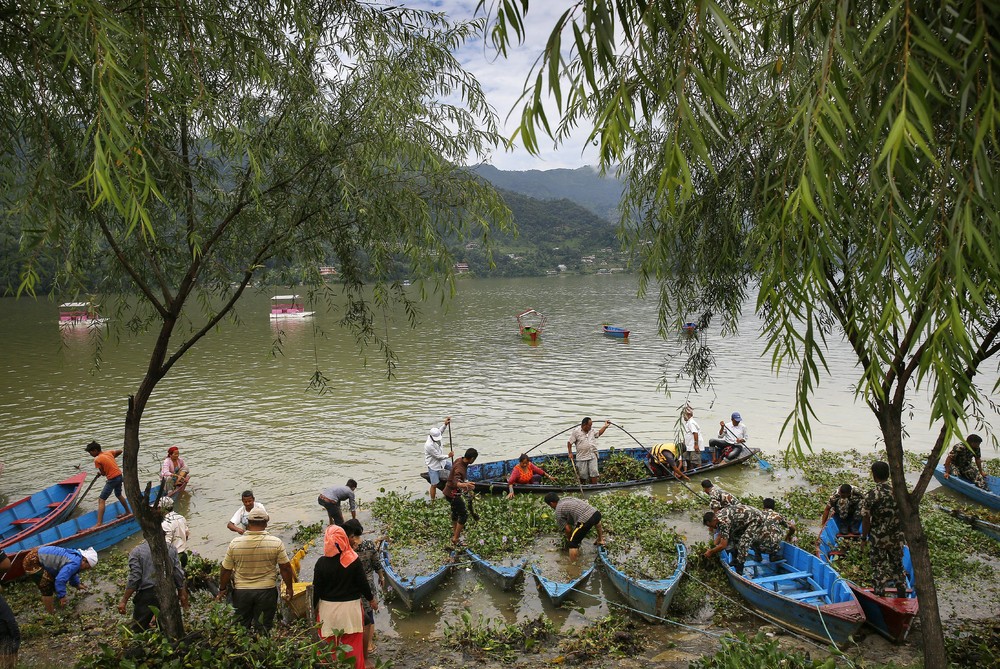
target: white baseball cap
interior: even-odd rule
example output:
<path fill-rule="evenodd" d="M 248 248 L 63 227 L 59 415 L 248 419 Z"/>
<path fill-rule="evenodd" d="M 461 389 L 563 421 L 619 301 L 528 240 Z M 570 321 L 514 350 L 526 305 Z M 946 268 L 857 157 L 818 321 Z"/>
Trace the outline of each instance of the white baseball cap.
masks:
<path fill-rule="evenodd" d="M 435 441 L 440 442 L 442 441 L 440 428 L 435 427 L 430 430 L 430 438 Z"/>

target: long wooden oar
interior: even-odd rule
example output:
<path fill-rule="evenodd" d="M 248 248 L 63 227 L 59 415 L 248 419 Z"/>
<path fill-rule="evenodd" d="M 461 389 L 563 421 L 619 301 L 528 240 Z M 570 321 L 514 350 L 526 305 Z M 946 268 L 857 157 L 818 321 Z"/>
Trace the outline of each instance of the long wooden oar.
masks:
<path fill-rule="evenodd" d="M 526 451 L 524 451 L 524 454 L 527 454 L 534 450 L 545 443 L 579 426 L 579 423 L 575 423 L 568 428 L 567 428 L 545 439 Z"/>
<path fill-rule="evenodd" d="M 97 472 L 84 492 L 80 497 L 77 503 L 81 502 L 93 486 L 97 479 L 101 476 L 100 472 Z"/>
<path fill-rule="evenodd" d="M 740 447 L 747 448 L 754 457 L 758 460 L 761 470 L 766 471 L 772 471 L 772 465 L 762 458 L 751 448 L 744 442 Z M 727 425 L 722 424 L 726 431 L 736 439 L 740 439 Z"/>

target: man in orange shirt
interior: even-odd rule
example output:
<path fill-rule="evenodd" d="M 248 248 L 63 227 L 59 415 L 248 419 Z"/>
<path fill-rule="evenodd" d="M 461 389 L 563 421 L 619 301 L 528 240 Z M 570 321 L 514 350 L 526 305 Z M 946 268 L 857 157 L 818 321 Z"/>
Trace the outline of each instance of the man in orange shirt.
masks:
<path fill-rule="evenodd" d="M 104 475 L 107 480 L 99 497 L 96 526 L 102 525 L 107 500 L 113 491 L 125 511 L 117 516 L 120 518 L 131 513 L 127 502 L 122 492 L 123 478 L 122 472 L 115 459 L 123 450 L 102 451 L 99 442 L 93 441 L 85 447 L 87 452 L 94 457 L 94 464 L 100 475 Z"/>

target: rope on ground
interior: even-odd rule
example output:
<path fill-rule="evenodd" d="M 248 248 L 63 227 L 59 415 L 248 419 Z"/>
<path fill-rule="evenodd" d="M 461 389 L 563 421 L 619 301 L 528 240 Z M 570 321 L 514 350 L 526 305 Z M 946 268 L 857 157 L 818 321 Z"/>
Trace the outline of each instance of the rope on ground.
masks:
<path fill-rule="evenodd" d="M 771 619 L 765 617 L 758 612 L 748 607 L 741 602 L 718 590 L 691 574 L 689 571 L 685 570 L 684 574 L 701 585 L 714 594 L 735 604 L 749 613 L 763 620 L 780 628 L 790 635 L 823 651 L 828 651 L 827 647 Z M 834 644 L 833 646 L 837 651 L 840 657 L 844 659 L 852 668 L 854 665 L 846 655 Z"/>

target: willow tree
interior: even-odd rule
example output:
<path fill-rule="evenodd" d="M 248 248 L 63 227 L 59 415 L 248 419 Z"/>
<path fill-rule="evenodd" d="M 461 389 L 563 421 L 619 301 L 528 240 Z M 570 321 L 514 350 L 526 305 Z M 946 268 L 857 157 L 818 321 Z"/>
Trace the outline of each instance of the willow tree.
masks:
<path fill-rule="evenodd" d="M 94 266 L 104 268 L 98 289 L 128 294 L 118 321 L 156 333 L 145 372 L 129 399 L 124 425 L 124 485 L 161 574 L 170 574 L 164 538 L 138 477 L 141 421 L 157 385 L 195 344 L 229 316 L 250 282 L 298 271 L 295 278 L 321 285 L 317 265 L 335 262 L 340 273 L 338 286 L 315 290 L 341 309 L 341 322 L 364 345 L 379 346 L 392 365 L 392 353 L 372 329 L 373 315 L 398 300 L 415 312 L 390 276 L 400 257 L 442 293 L 452 289 L 450 242 L 509 225 L 509 213 L 493 191 L 455 167 L 497 145 L 495 119 L 476 81 L 461 68 L 451 53 L 482 26 L 448 23 L 439 15 L 356 2 L 309 0 L 300 2 L 183 0 L 175 3 L 35 1 L 0 16 L 2 114 L 5 224 L 21 230 L 24 259 L 20 289 L 29 292 L 40 282 L 37 267 L 48 257 L 58 257 L 57 291 L 72 292 Z M 183 632 L 177 599 L 169 578 L 157 584 L 163 626 L 172 637 Z"/>
<path fill-rule="evenodd" d="M 530 148 L 546 133 L 558 140 L 585 123 L 607 170 L 619 165 L 627 186 L 622 205 L 622 230 L 641 255 L 641 292 L 658 288 L 662 325 L 678 323 L 692 310 L 720 316 L 725 333 L 735 330 L 741 303 L 756 289 L 756 309 L 775 369 L 790 368 L 797 376 L 796 405 L 786 424 L 793 445 L 808 444 L 811 418 L 822 415 L 811 394 L 825 372 L 826 345 L 831 338 L 845 338 L 857 358 L 856 394 L 879 420 L 904 530 L 913 557 L 920 600 L 925 667 L 945 667 L 947 662 L 931 565 L 918 507 L 944 448 L 961 430 L 979 420 L 989 393 L 975 384 L 978 372 L 1000 351 L 997 288 L 1000 283 L 997 165 L 1000 98 L 997 64 L 1000 6 L 973 0 L 914 3 L 901 0 L 786 2 L 692 0 L 664 3 L 641 0 L 578 0 L 558 19 L 523 100 L 520 133 Z M 493 42 L 501 52 L 523 35 L 528 0 L 481 1 L 491 14 Z M 904 448 L 928 449 L 931 455 L 912 488 L 904 479 Z M 934 444 L 908 442 L 905 427 L 911 419 L 938 431 Z M 929 412 L 909 417 L 908 397 L 918 391 L 930 398 Z M 559 116 L 550 123 L 545 106 L 551 94 Z"/>

